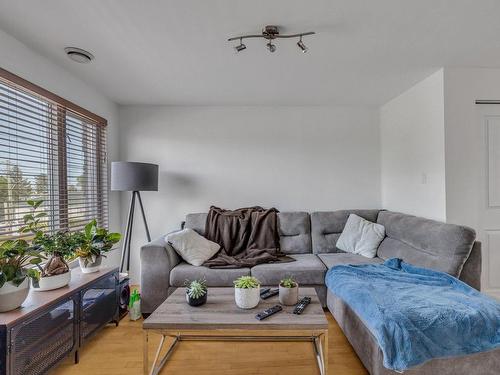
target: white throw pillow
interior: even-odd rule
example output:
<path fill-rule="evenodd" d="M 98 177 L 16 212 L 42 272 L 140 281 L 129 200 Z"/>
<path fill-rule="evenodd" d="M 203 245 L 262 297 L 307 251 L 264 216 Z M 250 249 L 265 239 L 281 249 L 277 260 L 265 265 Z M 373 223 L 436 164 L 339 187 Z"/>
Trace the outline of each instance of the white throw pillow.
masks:
<path fill-rule="evenodd" d="M 200 235 L 192 229 L 187 228 L 180 231 L 168 234 L 165 239 L 186 262 L 195 266 L 201 266 L 206 261 L 216 254 L 220 250 L 220 245 L 207 239 Z"/>
<path fill-rule="evenodd" d="M 371 258 L 375 257 L 378 247 L 385 236 L 385 228 L 382 224 L 373 223 L 355 214 L 350 214 L 343 230 L 336 244 L 337 248 L 341 250 Z"/>

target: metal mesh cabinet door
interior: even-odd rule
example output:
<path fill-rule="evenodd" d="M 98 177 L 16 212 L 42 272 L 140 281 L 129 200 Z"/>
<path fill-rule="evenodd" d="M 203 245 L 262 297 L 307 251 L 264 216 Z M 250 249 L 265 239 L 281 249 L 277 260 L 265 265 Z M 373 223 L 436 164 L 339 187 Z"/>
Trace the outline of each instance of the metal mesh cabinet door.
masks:
<path fill-rule="evenodd" d="M 0 326 L 0 375 L 5 375 L 7 372 L 7 343 L 7 333 L 6 326 Z"/>
<path fill-rule="evenodd" d="M 117 291 L 118 283 L 118 273 L 113 273 L 107 277 L 99 280 L 81 292 L 82 303 L 82 307 L 80 327 L 80 332 L 81 344 L 102 326 L 112 321 L 117 319 L 118 307 L 118 295 Z"/>
<path fill-rule="evenodd" d="M 11 328 L 11 346 L 10 359 L 11 375 L 29 375 L 44 374 L 55 364 L 75 349 L 77 342 L 77 322 L 75 315 L 76 299 L 68 299 L 53 306 L 49 306 L 34 317 L 19 324 Z"/>

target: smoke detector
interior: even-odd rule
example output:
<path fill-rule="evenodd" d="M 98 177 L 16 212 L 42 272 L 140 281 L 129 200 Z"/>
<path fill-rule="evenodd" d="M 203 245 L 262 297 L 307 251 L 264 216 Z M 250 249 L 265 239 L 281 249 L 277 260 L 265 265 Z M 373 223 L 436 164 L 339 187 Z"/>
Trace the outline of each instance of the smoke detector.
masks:
<path fill-rule="evenodd" d="M 94 56 L 89 52 L 79 48 L 73 47 L 66 47 L 64 49 L 68 57 L 73 61 L 84 64 L 90 63 L 94 58 Z"/>

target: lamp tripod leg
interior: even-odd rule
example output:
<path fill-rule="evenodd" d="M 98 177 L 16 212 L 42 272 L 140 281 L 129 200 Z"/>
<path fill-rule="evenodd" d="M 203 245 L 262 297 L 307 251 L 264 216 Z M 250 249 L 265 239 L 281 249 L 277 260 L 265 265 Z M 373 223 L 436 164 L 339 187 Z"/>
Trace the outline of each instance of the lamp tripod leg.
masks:
<path fill-rule="evenodd" d="M 137 196 L 139 201 L 141 211 L 143 220 L 145 227 L 148 242 L 151 242 L 151 238 L 149 230 L 146 219 L 144 210 L 141 197 L 140 194 L 140 192 L 137 192 Z"/>
<path fill-rule="evenodd" d="M 130 260 L 131 246 L 131 242 L 133 227 L 133 221 L 135 210 L 135 198 L 137 193 L 138 195 L 138 192 L 134 191 L 133 194 L 131 210 L 131 219 L 130 224 L 129 235 L 127 253 L 127 273 L 130 269 Z"/>
<path fill-rule="evenodd" d="M 129 259 L 130 243 L 131 242 L 132 228 L 133 217 L 135 201 L 135 191 L 134 191 L 131 198 L 128 215 L 127 220 L 127 224 L 124 241 L 122 245 L 122 250 L 120 266 L 120 272 L 124 272 L 124 268 L 125 258 Z M 128 261 L 127 263 L 127 271 L 129 270 Z"/>

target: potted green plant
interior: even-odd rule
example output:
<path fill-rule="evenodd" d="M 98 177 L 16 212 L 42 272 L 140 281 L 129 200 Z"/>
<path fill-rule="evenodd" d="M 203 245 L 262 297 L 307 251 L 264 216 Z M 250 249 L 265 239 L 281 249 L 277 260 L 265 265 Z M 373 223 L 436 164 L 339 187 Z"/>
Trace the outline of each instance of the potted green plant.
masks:
<path fill-rule="evenodd" d="M 72 235 L 68 232 L 45 233 L 41 230 L 40 223 L 41 218 L 45 217 L 46 213 L 37 211 L 43 202 L 42 200 L 27 200 L 32 212 L 24 216 L 24 221 L 25 225 L 19 230 L 21 234 L 32 236 L 32 247 L 50 258 L 41 266 L 37 265 L 40 271 L 32 270 L 37 273 L 37 277 L 32 278 L 32 286 L 34 291 L 46 291 L 56 289 L 65 286 L 70 282 L 71 276 L 70 269 L 66 261 L 73 255 L 75 249 L 72 239 Z"/>
<path fill-rule="evenodd" d="M 78 256 L 80 267 L 83 273 L 88 273 L 97 272 L 100 268 L 102 262 L 102 258 L 105 257 L 105 253 L 109 252 L 112 248 L 112 246 L 120 240 L 121 236 L 119 233 L 110 233 L 104 228 L 99 228 L 95 219 L 94 219 L 85 226 L 83 232 L 77 232 L 73 234 L 73 239 L 76 250 L 76 255 Z"/>
<path fill-rule="evenodd" d="M 186 291 L 186 299 L 188 304 L 192 306 L 200 306 L 206 303 L 207 299 L 208 291 L 206 280 L 200 280 L 185 281 Z"/>
<path fill-rule="evenodd" d="M 38 247 L 48 258 L 41 268 L 38 280 L 32 279 L 32 287 L 37 291 L 45 291 L 57 289 L 67 285 L 71 279 L 71 275 L 70 268 L 67 261 L 74 253 L 75 249 L 71 234 L 68 232 L 57 232 L 53 234 L 44 234 L 39 231 L 33 240 L 33 245 Z"/>
<path fill-rule="evenodd" d="M 235 291 L 235 300 L 236 304 L 239 308 L 246 309 L 251 309 L 257 306 L 260 300 L 260 282 L 257 278 L 250 276 L 242 276 L 234 281 Z"/>
<path fill-rule="evenodd" d="M 281 280 L 279 286 L 279 300 L 282 305 L 296 305 L 298 302 L 298 291 L 299 289 L 298 284 L 290 275 Z"/>
<path fill-rule="evenodd" d="M 7 240 L 0 244 L 0 312 L 10 311 L 17 308 L 22 305 L 28 294 L 30 285 L 29 281 L 29 277 L 36 277 L 36 273 L 29 267 L 40 264 L 43 259 L 38 249 L 34 248 L 24 239 L 16 239 L 14 240 Z"/>

